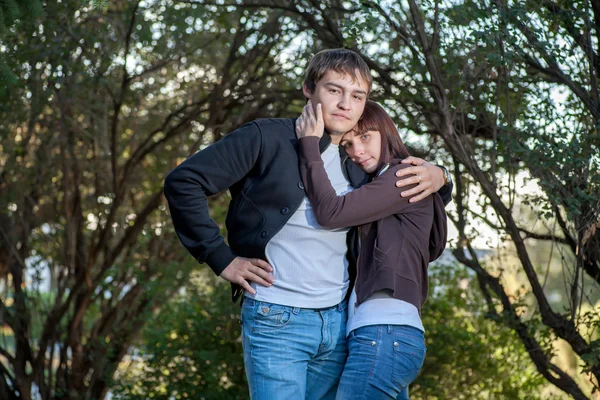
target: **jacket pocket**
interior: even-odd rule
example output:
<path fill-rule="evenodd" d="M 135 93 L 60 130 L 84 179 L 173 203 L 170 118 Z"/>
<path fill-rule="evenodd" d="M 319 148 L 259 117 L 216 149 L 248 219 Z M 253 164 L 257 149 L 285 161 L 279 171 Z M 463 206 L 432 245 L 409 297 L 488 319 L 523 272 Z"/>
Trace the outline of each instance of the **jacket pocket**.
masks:
<path fill-rule="evenodd" d="M 383 251 L 375 244 L 373 252 L 374 264 L 375 268 L 380 268 L 384 263 L 387 253 Z"/>
<path fill-rule="evenodd" d="M 244 192 L 240 192 L 235 202 L 228 213 L 226 220 L 226 226 L 230 237 L 236 237 L 235 243 L 241 244 L 251 243 L 265 222 L 265 218 L 263 214 L 246 195 Z"/>
<path fill-rule="evenodd" d="M 377 237 L 374 244 L 373 253 L 373 264 L 377 269 L 387 264 L 388 267 L 395 267 L 397 255 L 401 253 L 404 240 L 404 233 L 401 229 L 401 221 L 397 219 L 390 221 L 387 217 L 377 222 Z"/>

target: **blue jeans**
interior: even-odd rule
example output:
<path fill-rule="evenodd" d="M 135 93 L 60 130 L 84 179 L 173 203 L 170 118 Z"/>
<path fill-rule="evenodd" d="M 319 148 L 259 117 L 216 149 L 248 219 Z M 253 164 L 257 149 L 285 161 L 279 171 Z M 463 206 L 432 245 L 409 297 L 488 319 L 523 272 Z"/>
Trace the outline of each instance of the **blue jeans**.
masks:
<path fill-rule="evenodd" d="M 347 355 L 347 344 L 345 334 L 347 314 L 347 301 L 335 306 L 323 309 L 308 309 L 278 305 L 245 298 L 241 312 L 244 361 L 251 399 L 256 400 L 294 399 L 303 400 L 334 399 Z"/>
<path fill-rule="evenodd" d="M 381 399 L 408 400 L 408 387 L 417 377 L 422 367 L 426 351 L 423 332 L 414 327 L 402 325 L 375 325 L 362 327 L 352 331 L 348 338 L 349 353 L 339 386 L 336 399 L 341 400 L 377 400 Z"/>

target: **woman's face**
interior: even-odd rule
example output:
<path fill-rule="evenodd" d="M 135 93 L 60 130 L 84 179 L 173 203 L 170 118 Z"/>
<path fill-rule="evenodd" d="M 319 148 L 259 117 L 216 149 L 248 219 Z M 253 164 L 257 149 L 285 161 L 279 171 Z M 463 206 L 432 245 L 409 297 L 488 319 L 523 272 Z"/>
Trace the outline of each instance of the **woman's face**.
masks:
<path fill-rule="evenodd" d="M 364 133 L 359 133 L 353 130 L 345 133 L 340 142 L 340 145 L 344 147 L 351 160 L 361 167 L 366 172 L 370 174 L 376 171 L 378 167 L 381 154 L 381 135 L 379 131 L 368 131 Z"/>

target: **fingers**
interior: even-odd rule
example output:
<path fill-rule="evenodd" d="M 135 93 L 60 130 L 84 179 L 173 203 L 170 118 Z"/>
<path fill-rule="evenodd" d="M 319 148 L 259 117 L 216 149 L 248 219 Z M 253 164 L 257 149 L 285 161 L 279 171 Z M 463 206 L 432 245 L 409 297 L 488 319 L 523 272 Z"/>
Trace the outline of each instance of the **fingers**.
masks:
<path fill-rule="evenodd" d="M 417 185 L 422 183 L 422 178 L 419 177 L 419 175 L 415 175 L 401 179 L 396 182 L 396 186 L 399 187 L 407 186 L 417 184 Z"/>
<path fill-rule="evenodd" d="M 274 281 L 273 277 L 269 273 L 258 267 L 253 266 L 248 269 L 246 279 L 267 287 L 271 286 Z"/>
<path fill-rule="evenodd" d="M 311 111 L 313 110 L 312 106 L 310 102 L 308 102 L 303 108 L 302 112 L 300 117 L 298 118 L 297 123 L 300 123 L 301 128 L 305 128 L 306 125 L 309 125 L 314 123 L 314 113 Z"/>
<path fill-rule="evenodd" d="M 274 270 L 273 269 L 269 263 L 261 259 L 252 259 L 251 261 L 254 265 L 259 267 L 263 269 L 268 272 L 272 272 Z"/>
<path fill-rule="evenodd" d="M 322 137 L 324 129 L 324 125 L 321 104 L 317 104 L 316 109 L 311 102 L 307 102 L 303 109 L 300 117 L 296 121 L 296 134 L 299 139 L 309 136 L 313 136 Z"/>
<path fill-rule="evenodd" d="M 256 294 L 255 290 L 250 286 L 249 281 L 259 284 L 266 287 L 270 287 L 274 281 L 273 277 L 269 274 L 273 269 L 266 261 L 258 259 L 248 259 L 241 257 L 237 257 L 231 264 L 226 267 L 221 274 L 221 277 L 229 281 L 239 285 L 251 294 Z"/>
<path fill-rule="evenodd" d="M 240 286 L 246 291 L 251 294 L 256 294 L 256 292 L 245 279 L 241 279 L 238 281 L 233 283 L 237 283 Z"/>
<path fill-rule="evenodd" d="M 309 109 L 309 104 L 311 103 L 308 103 L 303 107 L 302 112 L 300 117 L 303 122 L 306 122 L 310 120 Z"/>
<path fill-rule="evenodd" d="M 305 116 L 307 123 L 314 124 L 315 122 L 315 116 L 314 109 L 311 102 L 309 102 L 311 101 L 307 102 L 303 110 L 302 115 Z"/>
<path fill-rule="evenodd" d="M 267 287 L 273 286 L 271 285 L 273 284 L 266 279 L 273 281 L 273 277 L 268 277 L 266 272 L 257 268 L 258 267 L 252 267 L 257 269 L 253 270 L 255 271 L 248 270 L 244 273 L 237 276 L 232 282 L 236 283 L 252 294 L 254 294 L 257 292 L 250 286 L 249 282 L 254 282 L 262 286 Z M 265 279 L 260 275 L 258 274 L 265 274 Z"/>
<path fill-rule="evenodd" d="M 410 156 L 407 158 L 402 160 L 402 163 L 405 164 L 412 164 L 418 166 L 422 165 L 426 161 L 422 159 L 417 157 Z"/>
<path fill-rule="evenodd" d="M 311 122 L 316 122 L 316 119 L 315 108 L 312 104 L 311 102 L 308 103 L 309 107 L 309 113 L 311 120 Z"/>
<path fill-rule="evenodd" d="M 433 192 L 432 186 L 430 182 L 423 182 L 408 190 L 401 192 L 401 197 L 409 197 L 414 196 L 408 201 L 412 203 L 421 200 L 426 197 Z"/>
<path fill-rule="evenodd" d="M 431 192 L 431 184 L 426 183 L 422 183 L 408 190 L 401 192 L 401 196 L 404 197 L 408 197 L 419 194 L 423 192 L 427 191 Z"/>
<path fill-rule="evenodd" d="M 324 124 L 323 118 L 322 107 L 320 102 L 318 105 L 317 103 L 316 118 L 317 124 L 321 125 Z"/>
<path fill-rule="evenodd" d="M 251 267 L 248 268 L 248 273 L 246 279 L 250 280 L 267 287 L 271 286 L 274 281 L 274 278 L 270 274 L 273 270 L 269 263 L 261 259 L 250 259 Z"/>
<path fill-rule="evenodd" d="M 309 119 L 308 112 L 307 110 L 308 104 L 304 106 L 300 117 L 299 120 L 301 120 L 302 124 L 303 127 Z"/>
<path fill-rule="evenodd" d="M 241 275 L 240 284 L 243 288 L 244 283 L 250 287 L 248 281 L 254 282 L 262 286 L 266 287 L 270 287 L 274 281 L 273 277 L 269 275 L 269 273 L 262 269 L 253 265 L 252 265 Z M 250 292 L 253 294 L 255 292 Z"/>
<path fill-rule="evenodd" d="M 396 176 L 399 177 L 411 175 L 418 175 L 423 176 L 427 171 L 426 167 L 420 166 L 411 166 L 413 167 L 409 167 L 401 169 L 397 171 L 396 172 Z"/>
<path fill-rule="evenodd" d="M 426 189 L 428 190 L 424 190 L 423 192 L 416 196 L 409 199 L 410 204 L 411 203 L 414 203 L 419 201 L 425 198 L 434 192 L 430 191 L 432 190 Z"/>

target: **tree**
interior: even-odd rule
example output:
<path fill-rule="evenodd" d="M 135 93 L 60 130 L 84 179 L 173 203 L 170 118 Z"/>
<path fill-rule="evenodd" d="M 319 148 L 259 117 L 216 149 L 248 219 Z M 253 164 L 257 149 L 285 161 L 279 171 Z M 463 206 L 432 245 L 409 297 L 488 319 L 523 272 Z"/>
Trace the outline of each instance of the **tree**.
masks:
<path fill-rule="evenodd" d="M 0 38 L 5 35 L 10 35 L 14 33 L 14 24 L 20 20 L 27 24 L 33 25 L 38 17 L 43 14 L 43 8 L 40 0 L 5 0 L 0 3 Z M 0 101 L 3 97 L 6 86 L 11 85 L 15 83 L 16 77 L 8 67 L 4 60 L 3 54 L 7 50 L 0 46 Z M 13 28 L 13 32 L 10 32 L 11 28 Z"/>
<path fill-rule="evenodd" d="M 230 128 L 260 116 L 278 116 L 302 96 L 288 78 L 294 74 L 282 68 L 273 56 L 286 47 L 280 16 L 158 1 L 111 1 L 104 10 L 83 1 L 48 2 L 40 24 L 25 24 L 0 39 L 10 69 L 19 77 L 0 106 L 0 239 L 0 315 L 4 345 L 0 349 L 0 399 L 103 398 L 122 357 L 156 309 L 176 293 L 194 267 L 173 233 L 162 193 L 163 176 L 186 156 L 222 137 Z"/>

